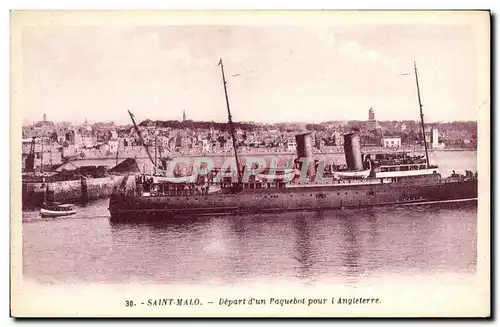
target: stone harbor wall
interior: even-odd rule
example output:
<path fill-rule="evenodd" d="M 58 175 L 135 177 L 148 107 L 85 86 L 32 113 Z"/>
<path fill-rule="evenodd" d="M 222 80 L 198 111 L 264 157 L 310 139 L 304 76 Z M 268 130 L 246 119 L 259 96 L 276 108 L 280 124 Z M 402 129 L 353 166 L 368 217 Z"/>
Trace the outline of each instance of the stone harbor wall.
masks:
<path fill-rule="evenodd" d="M 23 183 L 22 193 L 23 203 L 23 207 L 28 206 L 37 206 L 42 204 L 44 200 L 46 191 L 48 188 L 47 200 L 61 202 L 78 202 L 82 203 L 101 198 L 109 197 L 113 191 L 114 187 L 123 179 L 123 176 L 108 176 L 108 177 L 84 179 L 80 180 L 64 181 L 45 183 Z"/>

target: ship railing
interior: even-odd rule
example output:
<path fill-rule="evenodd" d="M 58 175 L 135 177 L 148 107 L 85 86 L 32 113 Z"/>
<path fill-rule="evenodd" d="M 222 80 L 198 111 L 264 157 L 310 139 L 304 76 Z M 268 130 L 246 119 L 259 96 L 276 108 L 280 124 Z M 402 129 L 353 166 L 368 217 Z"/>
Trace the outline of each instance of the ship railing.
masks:
<path fill-rule="evenodd" d="M 465 174 L 459 174 L 454 172 L 456 171 L 453 171 L 452 175 L 445 178 L 445 181 L 460 181 L 473 180 L 477 180 L 478 178 L 478 174 L 477 170 L 474 174 L 473 172 L 469 170 L 465 170 Z"/>
<path fill-rule="evenodd" d="M 136 195 L 142 195 L 147 194 L 147 196 L 184 196 L 207 195 L 214 191 L 220 190 L 224 191 L 233 190 L 235 186 L 240 185 L 242 189 L 257 189 L 280 188 L 286 187 L 288 183 L 281 181 L 269 183 L 260 181 L 244 183 L 235 183 L 228 181 L 222 182 L 205 183 L 201 185 L 190 184 L 162 183 L 145 184 L 141 183 L 136 183 Z"/>
<path fill-rule="evenodd" d="M 326 178 L 320 181 L 313 180 L 304 182 L 298 181 L 294 181 L 291 185 L 308 185 L 312 186 L 317 185 L 321 186 L 322 185 L 358 185 L 373 184 L 380 183 L 379 179 L 369 178 L 344 178 L 340 179 L 332 178 Z"/>

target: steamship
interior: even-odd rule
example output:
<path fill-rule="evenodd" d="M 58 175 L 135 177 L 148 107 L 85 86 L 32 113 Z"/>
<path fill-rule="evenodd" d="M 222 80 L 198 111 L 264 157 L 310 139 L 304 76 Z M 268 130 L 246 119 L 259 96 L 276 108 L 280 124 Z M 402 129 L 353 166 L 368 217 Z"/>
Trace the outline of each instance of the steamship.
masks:
<path fill-rule="evenodd" d="M 477 201 L 477 172 L 467 171 L 465 175 L 453 173 L 450 177 L 442 177 L 437 166 L 430 164 L 425 142 L 425 157 L 404 153 L 382 154 L 362 154 L 359 135 L 356 131 L 344 134 L 344 150 L 347 167 L 343 169 L 331 166 L 329 170 L 313 158 L 311 137 L 309 133 L 296 134 L 297 156 L 292 167 L 258 171 L 252 167 L 242 167 L 239 159 L 227 92 L 222 58 L 220 64 L 228 114 L 229 127 L 233 143 L 235 168 L 229 176 L 211 171 L 202 173 L 193 169 L 190 176 L 176 177 L 158 169 L 152 174 L 126 175 L 110 197 L 109 209 L 113 221 L 137 221 L 155 219 L 167 219 L 211 215 L 233 215 L 250 213 L 357 208 L 392 205 L 409 205 L 442 202 Z M 424 125 L 418 82 L 416 64 L 415 68 L 422 132 Z M 141 136 L 133 115 L 129 112 L 137 133 Z"/>

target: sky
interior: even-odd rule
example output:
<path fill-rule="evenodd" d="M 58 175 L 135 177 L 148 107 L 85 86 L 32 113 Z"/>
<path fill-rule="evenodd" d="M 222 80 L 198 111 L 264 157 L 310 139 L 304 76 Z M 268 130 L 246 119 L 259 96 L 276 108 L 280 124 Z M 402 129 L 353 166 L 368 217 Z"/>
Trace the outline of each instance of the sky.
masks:
<path fill-rule="evenodd" d="M 319 122 L 333 120 L 367 120 L 369 107 L 374 107 L 377 120 L 419 120 L 419 113 L 413 64 L 417 64 L 424 114 L 428 122 L 478 119 L 478 109 L 487 99 L 478 90 L 478 61 L 489 54 L 481 52 L 477 27 L 463 23 L 424 24 L 414 20 L 407 23 L 341 24 L 332 19 L 330 24 L 301 23 L 295 24 L 290 20 L 261 24 L 235 24 L 231 23 L 168 25 L 148 24 L 39 25 L 23 26 L 21 49 L 22 107 L 23 122 L 39 121 L 45 112 L 48 120 L 78 122 L 114 121 L 118 123 L 130 123 L 127 110 L 133 112 L 137 119 L 181 120 L 184 109 L 189 120 L 228 121 L 218 58 L 223 57 L 229 100 L 234 121 L 277 122 Z"/>

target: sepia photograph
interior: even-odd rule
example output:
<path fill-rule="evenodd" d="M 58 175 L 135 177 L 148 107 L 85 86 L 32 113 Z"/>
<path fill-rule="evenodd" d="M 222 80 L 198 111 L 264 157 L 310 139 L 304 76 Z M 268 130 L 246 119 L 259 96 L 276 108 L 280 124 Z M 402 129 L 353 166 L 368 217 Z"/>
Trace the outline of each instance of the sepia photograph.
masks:
<path fill-rule="evenodd" d="M 490 11 L 41 11 L 11 11 L 10 77 L 11 115 L 11 315 L 17 317 L 490 317 Z"/>

